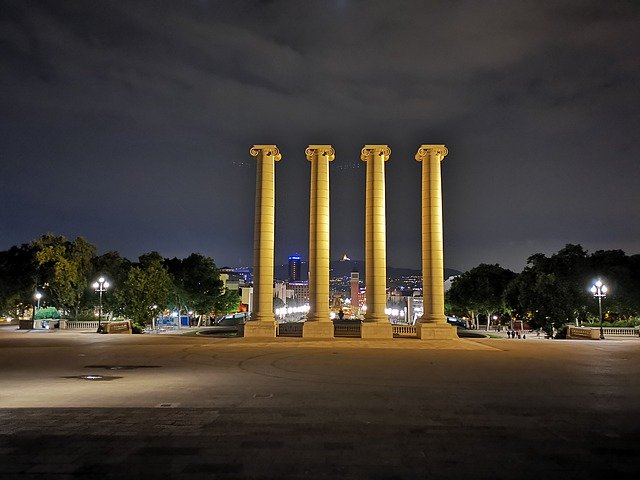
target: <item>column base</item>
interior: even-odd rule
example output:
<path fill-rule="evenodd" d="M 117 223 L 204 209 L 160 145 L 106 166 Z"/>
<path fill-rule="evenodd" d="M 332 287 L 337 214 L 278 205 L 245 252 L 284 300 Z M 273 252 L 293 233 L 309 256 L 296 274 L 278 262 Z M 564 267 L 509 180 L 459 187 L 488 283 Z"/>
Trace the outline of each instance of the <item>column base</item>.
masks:
<path fill-rule="evenodd" d="M 416 327 L 418 338 L 425 340 L 439 340 L 458 339 L 457 328 L 446 323 L 438 323 L 431 322 L 427 323 L 417 323 Z"/>
<path fill-rule="evenodd" d="M 276 327 L 277 325 L 275 320 L 262 320 L 260 321 L 249 321 L 244 324 L 244 338 L 276 338 Z"/>
<path fill-rule="evenodd" d="M 391 324 L 386 321 L 385 323 L 371 322 L 365 322 L 367 321 L 361 323 L 361 339 L 393 339 L 393 328 Z"/>
<path fill-rule="evenodd" d="M 334 338 L 334 327 L 333 322 L 329 321 L 311 321 L 307 320 L 303 325 L 303 338 Z"/>

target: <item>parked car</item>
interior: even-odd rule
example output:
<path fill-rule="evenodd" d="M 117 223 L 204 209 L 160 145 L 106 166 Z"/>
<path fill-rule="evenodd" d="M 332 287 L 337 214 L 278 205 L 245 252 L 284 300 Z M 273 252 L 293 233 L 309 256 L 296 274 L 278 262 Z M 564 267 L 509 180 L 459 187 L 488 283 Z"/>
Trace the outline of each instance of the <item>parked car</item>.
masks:
<path fill-rule="evenodd" d="M 457 318 L 458 317 L 447 316 L 447 321 L 448 323 L 457 327 L 463 328 L 467 329 L 468 327 L 467 321 L 463 319 Z"/>

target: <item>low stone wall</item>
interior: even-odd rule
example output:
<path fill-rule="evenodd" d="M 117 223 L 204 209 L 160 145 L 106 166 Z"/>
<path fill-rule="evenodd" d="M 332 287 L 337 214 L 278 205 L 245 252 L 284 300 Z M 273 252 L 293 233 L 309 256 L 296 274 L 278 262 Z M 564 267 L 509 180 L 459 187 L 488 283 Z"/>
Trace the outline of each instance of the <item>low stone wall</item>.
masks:
<path fill-rule="evenodd" d="M 581 339 L 579 338 L 588 339 L 600 339 L 600 327 L 586 327 L 568 326 L 567 334 L 567 338 Z M 609 336 L 622 337 L 636 337 L 640 336 L 640 330 L 636 327 L 603 327 L 603 333 L 605 338 Z"/>
<path fill-rule="evenodd" d="M 121 321 L 109 322 L 103 325 L 105 333 L 112 334 L 132 334 L 132 329 L 130 321 L 126 320 L 127 321 Z"/>
<path fill-rule="evenodd" d="M 574 339 L 600 339 L 600 333 L 599 328 L 583 327 L 572 326 L 568 326 L 567 333 L 567 338 Z"/>

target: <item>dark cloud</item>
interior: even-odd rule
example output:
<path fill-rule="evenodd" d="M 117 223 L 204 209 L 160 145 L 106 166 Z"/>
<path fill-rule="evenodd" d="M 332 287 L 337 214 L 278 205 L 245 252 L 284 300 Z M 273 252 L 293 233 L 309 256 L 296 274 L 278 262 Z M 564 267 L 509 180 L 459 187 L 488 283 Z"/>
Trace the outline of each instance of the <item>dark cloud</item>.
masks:
<path fill-rule="evenodd" d="M 128 1 L 0 1 L 0 102 L 3 120 L 0 131 L 2 189 L 0 196 L 0 249 L 30 240 L 48 230 L 70 236 L 83 235 L 103 250 L 116 249 L 133 258 L 149 250 L 180 257 L 199 250 L 222 264 L 251 263 L 255 162 L 247 153 L 253 143 L 278 143 L 284 157 L 277 167 L 277 259 L 307 251 L 309 166 L 303 150 L 310 143 L 332 142 L 338 152 L 332 166 L 332 257 L 347 251 L 353 259 L 364 257 L 364 166 L 358 154 L 365 143 L 389 143 L 393 153 L 387 165 L 388 240 L 390 265 L 418 267 L 420 262 L 419 165 L 412 157 L 421 143 L 446 143 L 451 151 L 443 164 L 446 264 L 462 270 L 487 261 L 520 270 L 530 253 L 555 251 L 566 243 L 580 243 L 590 250 L 620 248 L 631 254 L 640 252 L 638 145 L 640 86 L 640 8 L 636 2 L 402 1 Z"/>

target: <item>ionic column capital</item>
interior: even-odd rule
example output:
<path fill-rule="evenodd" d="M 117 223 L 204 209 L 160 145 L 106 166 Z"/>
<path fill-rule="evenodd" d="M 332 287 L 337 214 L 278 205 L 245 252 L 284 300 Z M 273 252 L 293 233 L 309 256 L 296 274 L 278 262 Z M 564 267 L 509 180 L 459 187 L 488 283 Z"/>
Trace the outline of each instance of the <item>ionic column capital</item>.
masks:
<path fill-rule="evenodd" d="M 387 145 L 365 145 L 361 151 L 361 160 L 366 161 L 370 158 L 375 155 L 382 157 L 383 161 L 387 161 L 391 154 L 391 148 Z"/>
<path fill-rule="evenodd" d="M 327 157 L 329 161 L 333 161 L 335 158 L 335 152 L 334 148 L 330 145 L 309 145 L 305 152 L 307 160 L 312 161 L 314 160 L 316 156 L 323 156 Z"/>
<path fill-rule="evenodd" d="M 448 154 L 448 150 L 445 145 L 427 145 L 423 144 L 418 150 L 415 156 L 415 158 L 419 163 L 431 155 L 439 156 L 440 161 L 444 159 Z"/>
<path fill-rule="evenodd" d="M 262 152 L 263 157 L 273 157 L 275 161 L 281 160 L 281 155 L 279 150 L 276 145 L 254 145 L 250 150 L 250 155 L 256 157 Z"/>

